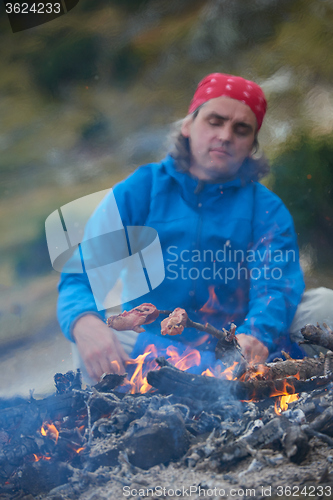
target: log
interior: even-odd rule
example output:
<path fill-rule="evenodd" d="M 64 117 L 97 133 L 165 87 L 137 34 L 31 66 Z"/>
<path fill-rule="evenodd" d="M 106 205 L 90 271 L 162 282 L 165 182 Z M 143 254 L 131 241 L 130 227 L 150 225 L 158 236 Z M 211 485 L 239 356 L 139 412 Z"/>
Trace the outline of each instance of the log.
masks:
<path fill-rule="evenodd" d="M 256 380 L 272 381 L 287 378 L 291 376 L 304 381 L 314 377 L 325 376 L 332 372 L 333 372 L 333 355 L 329 352 L 324 356 L 323 354 L 320 358 L 288 359 L 285 361 L 280 361 L 263 365 L 259 365 L 245 366 L 242 362 L 236 368 L 233 373 L 234 377 L 244 382 Z M 161 367 L 167 366 L 176 369 L 173 365 L 166 361 L 164 357 L 155 358 L 156 363 Z M 260 375 L 257 374 L 260 370 Z"/>
<path fill-rule="evenodd" d="M 262 374 L 259 378 L 266 380 L 272 380 L 283 379 L 291 376 L 295 376 L 303 381 L 314 377 L 325 375 L 327 371 L 333 371 L 333 357 L 328 354 L 328 355 L 317 358 L 292 359 L 288 359 L 284 361 L 280 361 L 259 366 L 257 365 L 248 368 L 241 380 L 250 380 L 257 371 L 261 369 Z"/>
<path fill-rule="evenodd" d="M 333 334 L 332 329 L 328 328 L 326 324 L 323 325 L 325 329 L 324 331 L 319 325 L 316 326 L 308 324 L 303 329 L 302 327 L 301 332 L 305 340 L 303 343 L 315 344 L 330 350 L 333 350 Z"/>
<path fill-rule="evenodd" d="M 240 381 L 226 380 L 182 372 L 166 366 L 158 370 L 148 372 L 147 379 L 148 383 L 157 389 L 163 394 L 172 394 L 176 396 L 187 397 L 193 399 L 207 401 L 212 401 L 217 399 L 222 396 L 226 399 L 235 398 L 242 400 L 258 400 L 265 399 L 269 397 L 281 395 L 286 393 L 291 394 L 302 392 L 308 392 L 314 389 L 328 384 L 333 378 L 333 374 L 326 376 L 316 377 L 304 381 L 298 380 L 294 377 L 287 377 L 286 379 L 274 380 L 257 380 L 255 379 L 244 382 Z"/>

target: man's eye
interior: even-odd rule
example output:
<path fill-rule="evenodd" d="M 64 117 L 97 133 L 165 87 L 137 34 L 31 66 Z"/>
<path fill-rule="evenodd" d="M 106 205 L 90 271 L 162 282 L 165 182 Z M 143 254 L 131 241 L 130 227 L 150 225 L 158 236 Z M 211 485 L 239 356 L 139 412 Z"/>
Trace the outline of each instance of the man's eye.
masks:
<path fill-rule="evenodd" d="M 240 136 L 247 136 L 249 133 L 250 132 L 249 129 L 245 128 L 239 128 L 237 129 L 236 130 L 236 134 Z"/>
<path fill-rule="evenodd" d="M 209 123 L 210 125 L 215 126 L 220 126 L 220 122 L 215 120 L 210 120 Z"/>

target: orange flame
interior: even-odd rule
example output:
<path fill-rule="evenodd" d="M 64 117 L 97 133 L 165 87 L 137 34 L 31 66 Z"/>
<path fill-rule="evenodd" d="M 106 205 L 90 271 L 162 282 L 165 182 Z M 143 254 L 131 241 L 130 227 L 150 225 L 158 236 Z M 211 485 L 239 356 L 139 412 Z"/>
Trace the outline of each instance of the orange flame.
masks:
<path fill-rule="evenodd" d="M 291 394 L 284 396 L 280 396 L 275 403 L 274 407 L 276 415 L 280 415 L 284 410 L 285 412 L 288 408 L 288 404 L 295 401 L 299 399 L 299 394 Z"/>
<path fill-rule="evenodd" d="M 195 349 L 191 349 L 190 347 L 187 347 L 181 357 L 176 348 L 172 346 L 168 346 L 166 353 L 171 357 L 167 360 L 177 368 L 185 371 L 194 365 L 199 366 L 201 361 L 201 357 L 199 351 Z"/>
<path fill-rule="evenodd" d="M 290 381 L 284 380 L 283 382 L 283 386 L 282 390 L 275 390 L 270 396 L 280 396 L 275 403 L 275 407 L 274 408 L 277 415 L 280 415 L 284 411 L 288 410 L 288 404 L 299 399 L 299 395 L 295 393 L 295 389 Z M 295 377 L 299 379 L 299 374 Z"/>
<path fill-rule="evenodd" d="M 147 381 L 146 375 L 149 370 L 156 366 L 156 362 L 154 360 L 146 365 L 149 365 L 145 367 L 145 374 L 142 373 L 143 366 L 146 359 L 149 354 L 153 353 L 154 358 L 158 356 L 156 348 L 152 343 L 145 350 L 143 354 L 138 356 L 136 359 L 127 361 L 127 364 L 135 364 L 137 365 L 132 376 L 129 381 L 127 378 L 124 382 L 131 386 L 130 392 L 133 394 L 138 392 L 143 393 L 147 392 L 151 387 Z"/>
<path fill-rule="evenodd" d="M 232 366 L 229 367 L 223 371 L 221 375 L 222 377 L 227 379 L 228 380 L 236 380 L 236 377 L 234 377 L 233 372 L 238 364 L 238 362 L 234 361 Z"/>
<path fill-rule="evenodd" d="M 78 454 L 85 449 L 85 447 L 81 447 L 77 449 L 74 451 Z"/>
<path fill-rule="evenodd" d="M 202 307 L 200 310 L 201 313 L 206 313 L 211 314 L 216 313 L 216 312 L 221 310 L 221 305 L 219 301 L 215 292 L 215 287 L 212 285 L 208 287 L 209 295 L 209 297 L 207 301 Z"/>
<path fill-rule="evenodd" d="M 242 381 L 247 381 L 255 379 L 262 380 L 260 379 L 265 379 L 266 376 L 269 372 L 269 368 L 266 366 L 262 364 L 257 364 L 259 365 L 251 365 L 244 375 L 239 379 Z"/>
<path fill-rule="evenodd" d="M 128 361 L 127 364 L 131 364 L 136 365 L 134 372 L 130 379 L 125 379 L 125 384 L 130 384 L 130 392 L 133 394 L 138 392 L 145 393 L 152 387 L 148 384 L 146 374 L 147 376 L 148 371 L 158 368 L 154 358 L 161 354 L 157 352 L 155 345 L 151 344 L 145 350 L 143 354 L 138 356 L 136 359 Z M 195 365 L 200 365 L 201 359 L 200 354 L 198 350 L 187 347 L 182 355 L 180 355 L 174 346 L 169 346 L 166 350 L 166 354 L 169 356 L 166 360 L 176 367 L 184 371 Z M 154 359 L 147 362 L 146 359 L 149 354 L 153 354 Z"/>
<path fill-rule="evenodd" d="M 41 460 L 51 460 L 51 457 L 39 455 L 33 454 L 34 460 L 36 462 L 37 462 Z"/>
<path fill-rule="evenodd" d="M 40 431 L 43 436 L 47 436 L 54 440 L 55 442 L 56 443 L 57 443 L 59 435 L 59 431 L 57 429 L 54 424 L 49 424 L 45 422 L 42 426 Z"/>
<path fill-rule="evenodd" d="M 209 368 L 207 369 L 200 374 L 204 376 L 215 377 L 215 375 L 214 374 Z"/>

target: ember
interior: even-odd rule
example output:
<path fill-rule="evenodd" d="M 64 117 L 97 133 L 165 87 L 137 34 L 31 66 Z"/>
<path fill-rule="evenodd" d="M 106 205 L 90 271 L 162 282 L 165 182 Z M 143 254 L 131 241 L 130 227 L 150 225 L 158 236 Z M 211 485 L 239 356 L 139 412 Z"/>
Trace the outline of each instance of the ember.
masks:
<path fill-rule="evenodd" d="M 54 424 L 52 424 L 44 423 L 42 427 L 41 428 L 41 432 L 42 436 L 47 436 L 54 440 L 55 442 L 56 443 L 57 443 L 59 435 L 59 433 L 57 429 Z"/>

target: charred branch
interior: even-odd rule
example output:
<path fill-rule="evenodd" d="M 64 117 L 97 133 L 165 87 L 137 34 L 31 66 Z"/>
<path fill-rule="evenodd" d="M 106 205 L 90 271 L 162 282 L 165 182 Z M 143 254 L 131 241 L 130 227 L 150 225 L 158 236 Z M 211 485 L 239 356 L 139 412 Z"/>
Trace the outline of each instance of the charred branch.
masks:
<path fill-rule="evenodd" d="M 315 344 L 330 350 L 333 350 L 333 333 L 331 329 L 325 324 L 323 325 L 325 329 L 324 331 L 318 324 L 317 326 L 311 325 L 307 325 L 300 330 L 305 340 L 303 343 Z"/>
<path fill-rule="evenodd" d="M 260 368 L 261 374 L 255 376 L 264 380 L 272 380 L 283 379 L 292 376 L 296 377 L 303 381 L 313 377 L 326 376 L 333 371 L 333 357 L 328 354 L 319 358 L 306 358 L 299 360 L 290 358 L 285 361 L 280 361 L 273 363 L 269 363 L 265 365 L 248 367 L 245 375 L 243 379 L 247 380 L 253 377 L 258 371 Z"/>
<path fill-rule="evenodd" d="M 215 400 L 222 396 L 227 400 L 233 397 L 242 400 L 260 400 L 274 396 L 311 391 L 316 388 L 327 384 L 333 379 L 333 375 L 326 377 L 317 377 L 307 380 L 298 380 L 294 377 L 287 377 L 286 379 L 272 380 L 259 380 L 255 379 L 244 381 L 225 380 L 204 376 L 191 374 L 175 370 L 166 366 L 157 371 L 152 371 L 148 373 L 147 378 L 148 383 L 159 390 L 163 394 L 170 394 L 203 400 Z"/>

